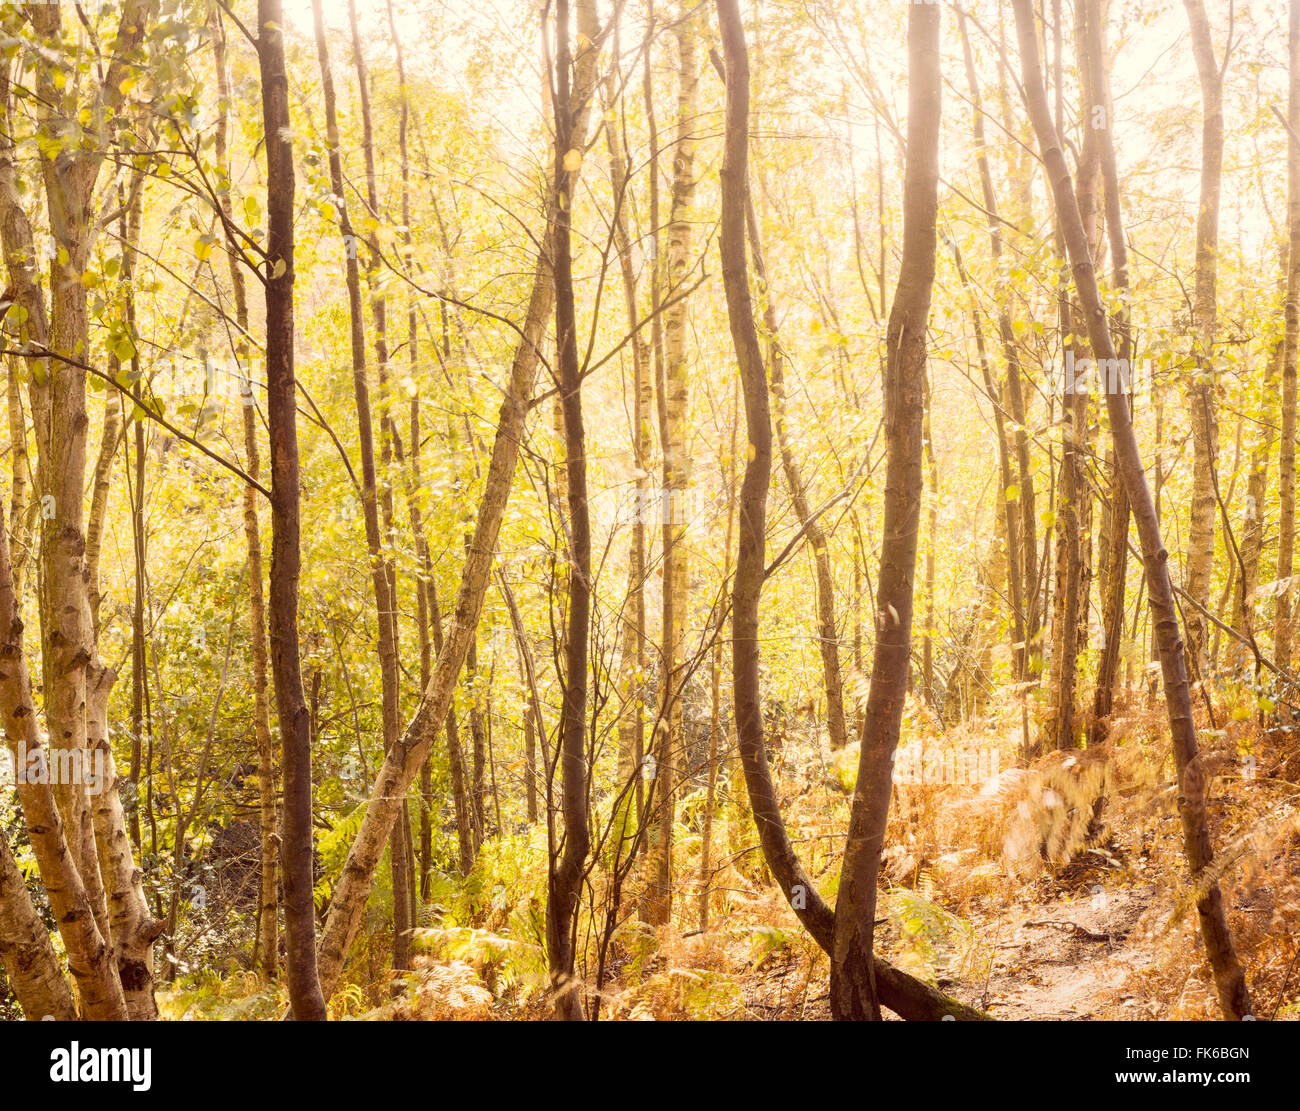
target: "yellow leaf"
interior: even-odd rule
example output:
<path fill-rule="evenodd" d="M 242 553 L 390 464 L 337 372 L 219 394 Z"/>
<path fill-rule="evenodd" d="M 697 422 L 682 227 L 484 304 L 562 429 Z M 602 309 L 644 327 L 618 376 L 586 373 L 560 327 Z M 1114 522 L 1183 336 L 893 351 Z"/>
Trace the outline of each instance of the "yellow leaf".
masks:
<path fill-rule="evenodd" d="M 581 151 L 574 149 L 570 149 L 565 155 L 563 161 L 563 167 L 565 171 L 572 172 L 577 170 L 581 167 L 583 159 L 583 155 Z"/>

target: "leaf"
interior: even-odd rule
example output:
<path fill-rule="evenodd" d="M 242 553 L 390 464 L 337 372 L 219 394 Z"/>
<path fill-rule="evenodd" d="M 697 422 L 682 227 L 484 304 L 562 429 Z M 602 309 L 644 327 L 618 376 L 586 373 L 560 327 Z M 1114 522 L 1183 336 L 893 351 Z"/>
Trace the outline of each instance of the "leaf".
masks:
<path fill-rule="evenodd" d="M 564 154 L 563 165 L 565 171 L 572 172 L 576 171 L 581 167 L 583 160 L 583 156 L 582 152 L 576 149 L 571 149 Z"/>

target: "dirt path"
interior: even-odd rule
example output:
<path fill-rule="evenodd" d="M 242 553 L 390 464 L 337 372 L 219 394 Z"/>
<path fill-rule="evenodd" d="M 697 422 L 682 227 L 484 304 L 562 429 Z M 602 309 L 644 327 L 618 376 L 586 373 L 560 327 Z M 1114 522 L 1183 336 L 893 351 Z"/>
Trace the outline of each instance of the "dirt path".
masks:
<path fill-rule="evenodd" d="M 1126 978 L 1149 961 L 1149 946 L 1140 945 L 1132 930 L 1156 893 L 1154 886 L 1095 885 L 1091 888 L 1057 888 L 1056 898 L 1017 904 L 997 919 L 980 923 L 981 939 L 994 956 L 987 986 L 961 985 L 976 1004 L 984 1003 L 991 1014 L 1004 1019 L 1080 1020 L 1107 1017 L 1135 1019 L 1155 1017 L 1141 1012 L 1144 1006 L 1156 1011 L 1159 1005 L 1121 994 Z"/>

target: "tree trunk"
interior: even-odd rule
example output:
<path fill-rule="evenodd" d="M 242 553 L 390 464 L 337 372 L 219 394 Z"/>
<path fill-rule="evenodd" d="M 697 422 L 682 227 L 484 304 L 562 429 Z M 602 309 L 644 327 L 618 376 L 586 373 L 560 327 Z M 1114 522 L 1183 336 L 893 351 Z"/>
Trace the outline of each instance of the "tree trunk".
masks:
<path fill-rule="evenodd" d="M 615 206 L 613 226 L 626 307 L 633 368 L 632 457 L 635 470 L 635 505 L 631 522 L 627 586 L 621 617 L 619 693 L 621 703 L 616 782 L 622 787 L 633 784 L 632 796 L 621 803 L 623 815 L 619 822 L 615 871 L 619 869 L 624 849 L 631 855 L 638 843 L 643 808 L 641 767 L 644 756 L 644 676 L 646 661 L 646 529 L 649 497 L 652 390 L 649 343 L 640 329 L 637 286 L 632 256 L 628 214 L 632 201 L 628 160 L 615 109 L 618 93 L 615 67 L 611 67 L 604 84 L 608 122 L 605 130 L 610 157 L 610 174 Z M 536 820 L 532 776 L 533 758 L 530 746 L 527 764 L 529 777 L 530 820 Z M 532 718 L 525 710 L 525 733 L 531 747 Z M 616 24 L 614 54 L 618 56 Z"/>
<path fill-rule="evenodd" d="M 257 756 L 260 844 L 259 907 L 255 964 L 270 982 L 278 978 L 278 921 L 279 899 L 275 747 L 271 729 L 268 684 L 268 656 L 262 549 L 256 490 L 246 483 L 242 492 L 249 589 L 249 628 L 253 671 L 254 723 Z M 235 353 L 240 375 L 242 417 L 247 473 L 254 481 L 260 480 L 260 455 L 258 441 L 256 400 L 253 392 L 248 340 L 249 322 L 246 286 L 242 265 L 234 250 L 227 251 L 238 335 Z M 219 167 L 229 175 L 230 165 L 227 148 L 228 104 L 231 96 L 224 25 L 215 8 L 212 16 L 214 57 L 220 106 L 214 134 L 215 156 Z M 219 196 L 225 220 L 233 221 L 233 204 L 228 190 Z"/>
<path fill-rule="evenodd" d="M 723 645 L 723 627 L 726 617 L 726 609 L 720 607 L 718 621 L 711 657 L 711 721 L 706 793 L 701 848 L 699 908 L 699 928 L 703 932 L 708 930 L 712 879 L 711 856 L 717 784 L 721 757 L 721 733 L 720 693 Z M 731 414 L 731 435 L 726 467 L 727 522 L 722 581 L 725 585 L 731 578 L 731 554 L 735 523 L 736 493 L 735 473 L 738 447 L 739 399 L 739 378 L 734 381 Z M 725 67 L 722 71 L 725 81 Z"/>
<path fill-rule="evenodd" d="M 69 358 L 52 360 L 42 380 L 33 377 L 31 389 L 38 453 L 37 490 L 40 494 L 42 525 L 40 597 L 42 620 L 44 707 L 52 755 L 82 761 L 103 757 L 106 779 L 92 805 L 83 776 L 61 781 L 53 789 L 67 828 L 67 844 L 77 862 L 100 934 L 110 942 L 129 1018 L 154 1018 L 152 945 L 160 926 L 149 917 L 140 871 L 135 867 L 107 734 L 107 688 L 115 677 L 98 657 L 91 597 L 93 550 L 83 504 L 87 449 L 86 369 L 78 364 L 90 347 L 88 290 L 82 280 L 62 280 L 53 282 L 48 347 Z M 107 147 L 86 148 L 59 143 L 59 154 L 41 161 L 51 230 L 65 273 L 80 279 L 88 269 L 96 230 L 95 188 Z M 122 105 L 122 86 L 135 65 L 131 60 L 148 30 L 153 4 L 129 1 L 107 54 L 113 59 L 95 93 L 95 111 L 111 115 Z M 36 82 L 41 106 L 40 130 L 49 136 L 66 134 L 68 100 L 56 84 L 54 67 L 36 65 Z M 29 13 L 35 33 L 54 48 L 62 48 L 60 9 L 47 7 Z M 106 505 L 107 485 L 101 485 L 98 511 Z"/>
<path fill-rule="evenodd" d="M 449 770 L 457 832 L 460 870 L 462 876 L 468 876 L 473 867 L 477 852 L 470 782 L 460 739 L 459 725 L 454 709 L 449 698 L 445 722 Z M 431 572 L 428 576 L 428 593 L 434 650 L 440 657 L 443 650 L 442 614 Z"/>
<path fill-rule="evenodd" d="M 1288 182 L 1288 258 L 1283 355 L 1279 472 L 1279 520 L 1277 578 L 1279 582 L 1292 576 L 1295 544 L 1295 461 L 1297 374 L 1297 354 L 1300 349 L 1300 140 L 1295 136 L 1300 135 L 1300 0 L 1290 0 L 1288 29 L 1289 72 L 1288 123 L 1291 134 L 1288 144 L 1287 178 Z M 1274 634 L 1274 659 L 1279 667 L 1290 669 L 1294 631 L 1292 589 L 1288 586 L 1277 594 Z"/>
<path fill-rule="evenodd" d="M 51 939 L 25 887 L 23 876 L 11 854 L 4 832 L 0 827 L 0 962 L 26 1019 L 36 1022 L 47 1017 L 63 1022 L 77 1018 L 71 992 L 64 978 Z"/>
<path fill-rule="evenodd" d="M 577 910 L 590 839 L 586 735 L 588 643 L 591 599 L 591 534 L 587 500 L 587 469 L 574 303 L 571 251 L 572 175 L 569 168 L 571 153 L 579 149 L 585 129 L 575 127 L 570 91 L 569 0 L 557 0 L 555 23 L 555 162 L 556 218 L 552 243 L 555 295 L 555 329 L 560 395 L 564 421 L 569 535 L 567 608 L 559 751 L 563 851 L 559 859 L 549 856 L 546 932 L 548 962 L 556 1018 L 571 1020 L 584 1019 L 581 987 L 575 976 Z"/>
<path fill-rule="evenodd" d="M 1019 534 L 1020 522 L 1016 508 L 1010 503 L 1020 496 L 1011 471 L 1009 439 L 1007 435 L 1000 392 L 995 385 L 987 354 L 979 307 L 957 243 L 953 241 L 951 245 L 960 280 L 968 295 L 972 325 L 975 334 L 977 355 L 985 388 L 993 409 L 1000 480 L 996 496 L 997 516 L 1004 524 L 1006 535 L 1006 564 L 1011 617 L 1011 651 L 1016 676 L 1022 680 L 1027 673 L 1024 592 L 1021 574 L 1023 564 Z M 927 385 L 925 391 L 922 435 L 930 461 L 929 468 L 932 480 L 934 469 L 928 429 L 929 410 Z M 927 606 L 933 605 L 932 555 L 927 560 Z M 931 500 L 933 504 L 936 483 L 932 481 Z M 928 653 L 929 640 L 927 636 L 926 647 Z"/>
<path fill-rule="evenodd" d="M 696 3 L 684 0 L 673 27 L 678 56 L 678 104 L 672 200 L 668 228 L 667 271 L 671 301 L 664 311 L 664 372 L 662 529 L 663 541 L 663 599 L 661 703 L 656 733 L 660 739 L 654 767 L 654 800 L 647 858 L 648 876 L 644 920 L 657 926 L 670 922 L 672 905 L 672 838 L 677 782 L 684 770 L 683 703 L 685 632 L 688 608 L 686 525 L 690 469 L 688 417 L 688 375 L 686 354 L 687 300 L 682 294 L 691 254 L 691 212 L 696 184 L 694 166 L 698 66 L 696 54 Z"/>
<path fill-rule="evenodd" d="M 1017 666 L 1018 677 L 1024 682 L 1038 673 L 1034 670 L 1035 657 L 1041 658 L 1040 631 L 1040 611 L 1038 600 L 1037 520 L 1034 482 L 1029 453 L 1029 435 L 1019 355 L 1011 315 L 1012 292 L 1003 259 L 1003 234 L 997 195 L 989 162 L 984 123 L 984 109 L 966 24 L 968 18 L 963 11 L 958 13 L 966 74 L 972 101 L 972 125 L 983 203 L 987 219 L 998 301 L 998 333 L 1007 367 L 1006 388 L 1009 414 L 1012 422 L 1018 494 L 1014 511 L 1019 517 L 1014 551 L 1009 552 L 1009 559 L 1017 562 L 1022 600 L 1023 647 Z"/>
<path fill-rule="evenodd" d="M 272 483 L 272 555 L 270 575 L 270 656 L 283 748 L 284 795 L 280 853 L 284 884 L 287 982 L 293 1018 L 300 1020 L 323 1020 L 328 1016 L 317 961 L 315 933 L 310 719 L 303 694 L 297 621 L 300 560 L 300 490 L 294 361 L 294 171 L 280 0 L 258 0 L 258 48 L 267 161 L 268 271 L 265 282 L 267 391 Z"/>
<path fill-rule="evenodd" d="M 477 634 L 470 638 L 465 671 L 469 702 L 469 720 L 472 745 L 472 776 L 469 793 L 476 855 L 481 848 L 486 834 L 486 733 L 483 713 L 481 708 L 482 686 L 478 673 Z"/>
<path fill-rule="evenodd" d="M 1198 607 L 1208 607 L 1214 560 L 1216 505 L 1215 489 L 1218 441 L 1214 354 L 1219 213 L 1224 140 L 1222 91 L 1223 71 L 1215 57 L 1209 23 L 1202 0 L 1183 0 L 1189 20 L 1203 106 L 1201 178 L 1196 236 L 1196 263 L 1193 317 L 1195 373 L 1187 388 L 1193 447 L 1193 490 L 1187 542 L 1186 590 L 1195 605 L 1186 608 L 1187 649 L 1195 677 L 1203 680 L 1207 673 L 1208 620 Z"/>
<path fill-rule="evenodd" d="M 6 742 L 16 763 L 18 796 L 43 884 L 68 957 L 68 966 L 77 989 L 82 1019 L 125 1020 L 128 1016 L 121 981 L 106 937 L 94 917 L 83 879 L 70 845 L 48 775 L 30 774 L 35 768 L 48 767 L 48 758 L 38 725 L 23 640 L 23 627 L 13 589 L 7 534 L 0 529 L 0 705 Z"/>
<path fill-rule="evenodd" d="M 746 218 L 755 277 L 757 281 L 767 342 L 767 364 L 773 407 L 773 419 L 784 473 L 796 516 L 813 550 L 815 571 L 818 620 L 818 643 L 827 700 L 827 724 L 831 749 L 838 750 L 848 743 L 839 652 L 839 635 L 835 612 L 834 585 L 826 534 L 818 521 L 814 519 L 787 425 L 784 373 L 784 354 L 781 348 L 774 297 L 763 257 L 759 227 L 751 192 L 747 192 Z"/>
<path fill-rule="evenodd" d="M 377 557 L 385 582 L 386 615 L 380 614 L 381 693 L 385 745 L 395 744 L 401 733 L 400 681 L 397 572 L 394 554 L 396 535 L 393 489 L 390 473 L 394 447 L 401 439 L 391 416 L 387 372 L 388 354 L 386 302 L 378 274 L 382 264 L 378 234 L 379 209 L 368 74 L 364 60 L 354 0 L 349 0 L 348 9 L 353 58 L 357 79 L 362 130 L 362 147 L 366 176 L 366 197 L 369 213 L 367 281 L 373 321 L 380 432 L 380 471 L 376 478 L 376 493 L 383 529 L 383 542 Z M 409 800 L 404 799 L 402 821 L 398 824 L 399 843 L 394 845 L 390 858 L 394 896 L 394 969 L 410 969 L 410 929 L 415 925 L 415 908 Z"/>
<path fill-rule="evenodd" d="M 381 711 L 385 752 L 397 741 L 401 726 L 398 699 L 398 668 L 394 605 L 381 532 L 369 380 L 357 243 L 345 198 L 334 88 L 323 21 L 321 0 L 313 0 L 314 27 L 324 95 L 330 178 L 344 246 L 354 393 L 356 405 L 361 462 L 361 498 L 373 587 L 381 677 Z M 408 879 L 405 866 L 406 833 L 401 833 L 390 854 L 394 913 L 393 968 L 400 971 L 409 968 Z"/>
<path fill-rule="evenodd" d="M 1104 640 L 1100 652 L 1088 744 L 1093 745 L 1104 741 L 1111 713 L 1123 638 L 1125 593 L 1128 567 L 1129 503 L 1112 448 L 1107 454 L 1110 496 L 1109 506 L 1104 509 L 1107 544 L 1103 557 L 1100 588 Z M 1101 164 L 1105 201 L 1106 226 L 1109 242 L 1113 285 L 1120 295 L 1121 305 L 1112 325 L 1120 337 L 1119 355 L 1122 367 L 1130 367 L 1133 348 L 1128 306 L 1129 280 L 1126 242 L 1122 223 L 1118 173 L 1110 126 L 1113 114 L 1105 58 L 1101 11 L 1095 0 L 1088 0 L 1084 58 L 1093 73 L 1092 83 L 1104 116 L 1104 126 L 1099 128 Z M 1130 415 L 1132 408 L 1131 395 L 1124 398 Z"/>
<path fill-rule="evenodd" d="M 877 883 L 892 786 L 893 763 L 907 691 L 922 486 L 922 434 L 927 325 L 935 270 L 939 130 L 942 86 L 939 53 L 940 10 L 937 6 L 911 4 L 908 17 L 908 128 L 904 191 L 904 227 L 899 279 L 890 313 L 883 384 L 886 445 L 885 504 L 877 594 L 877 634 L 858 771 L 840 877 L 831 965 L 831 1010 L 837 1019 L 880 1019 L 873 963 Z"/>

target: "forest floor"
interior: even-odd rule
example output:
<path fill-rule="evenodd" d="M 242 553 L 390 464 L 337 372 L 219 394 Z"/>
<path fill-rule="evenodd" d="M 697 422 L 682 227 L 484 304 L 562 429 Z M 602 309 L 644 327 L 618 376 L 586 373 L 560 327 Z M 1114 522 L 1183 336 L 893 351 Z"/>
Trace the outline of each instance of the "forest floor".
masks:
<path fill-rule="evenodd" d="M 1170 1001 L 1156 982 L 1147 994 L 1140 973 L 1153 971 L 1151 912 L 1161 891 L 1156 883 L 1115 884 L 1108 867 L 1086 861 L 1069 865 L 1026 886 L 1015 903 L 971 916 L 985 961 L 964 975 L 938 975 L 937 984 L 947 993 L 1004 1020 L 1138 1020 L 1165 1017 Z M 826 1019 L 830 1017 L 825 962 L 816 956 L 811 962 L 787 948 L 762 960 L 744 977 L 745 1009 L 753 1019 Z M 885 928 L 883 941 L 897 941 L 896 931 Z M 1103 892 L 1096 891 L 1108 870 L 1110 875 Z"/>
<path fill-rule="evenodd" d="M 1035 770 L 1003 774 L 1001 786 L 919 788 L 899 791 L 889 837 L 899 848 L 887 872 L 878 941 L 884 956 L 957 998 L 1007 1020 L 1130 1020 L 1215 1018 L 1219 1010 L 1191 902 L 1161 728 L 1141 737 L 1135 729 L 1108 759 L 1104 777 L 1090 782 L 1065 760 L 1043 760 Z M 1239 956 L 1246 968 L 1259 1016 L 1300 1019 L 1300 794 L 1293 765 L 1268 744 L 1253 743 L 1260 775 L 1235 776 L 1236 754 L 1222 761 L 1210 804 L 1225 872 L 1222 883 Z M 810 943 L 784 946 L 743 965 L 743 1016 L 755 1019 L 829 1019 L 827 961 Z M 1038 802 L 1061 790 L 1064 765 L 1086 810 L 1088 791 L 1106 795 L 1105 819 L 1095 836 L 1079 839 L 1055 862 L 1039 858 L 1039 835 L 1052 824 Z M 1014 866 L 1017 815 L 1026 813 L 1026 800 L 1034 815 Z M 751 906 L 746 914 L 780 921 L 783 907 Z"/>
<path fill-rule="evenodd" d="M 1031 898 L 1009 907 L 1004 915 L 978 926 L 983 942 L 993 953 L 989 977 L 977 994 L 975 984 L 963 984 L 972 1000 L 1003 1019 L 1090 1019 L 1104 1017 L 1155 1018 L 1161 1007 L 1157 1001 L 1143 999 L 1125 990 L 1134 972 L 1151 964 L 1151 950 L 1140 941 L 1135 928 L 1158 892 L 1154 884 L 1118 888 L 1103 895 L 1091 894 L 1091 868 L 1068 869 L 1033 886 Z M 1114 1015 L 1116 1001 L 1125 1014 Z"/>
<path fill-rule="evenodd" d="M 939 782 L 896 781 L 883 867 L 876 946 L 885 959 L 996 1018 L 1012 1020 L 1217 1019 L 1219 1008 L 1192 906 L 1164 723 L 1155 712 L 1137 712 L 1117 723 L 1112 743 L 1080 752 L 1051 754 L 1025 768 L 1014 760 L 1016 738 L 993 723 L 920 741 L 934 756 L 1003 743 L 1001 773 Z M 766 872 L 750 819 L 732 792 L 717 809 L 710 923 L 701 931 L 695 878 L 700 874 L 700 799 L 684 801 L 673 866 L 681 891 L 671 927 L 640 924 L 631 895 L 611 941 L 602 977 L 586 972 L 605 1019 L 829 1020 L 829 965 Z M 546 873 L 542 827 L 492 844 L 480 857 L 472 884 L 445 880 L 428 927 L 418 932 L 416 968 L 394 999 L 385 961 L 392 929 L 380 914 L 358 948 L 349 983 L 332 1005 L 337 1017 L 543 1019 L 550 1013 L 540 929 Z M 1230 926 L 1259 1017 L 1300 1020 L 1300 756 L 1288 738 L 1258 738 L 1244 726 L 1232 734 L 1206 736 L 1205 758 L 1213 773 L 1209 806 Z M 833 905 L 851 792 L 838 761 L 813 744 L 775 766 L 780 805 L 810 876 Z M 163 1010 L 170 1018 L 271 1017 L 283 1006 L 282 989 L 268 992 L 250 972 L 223 977 L 206 974 L 166 993 Z"/>
<path fill-rule="evenodd" d="M 1152 965 L 1151 947 L 1136 928 L 1158 891 L 1154 884 L 1119 888 L 1102 898 L 1091 894 L 1090 868 L 1071 868 L 1032 886 L 1025 898 L 974 924 L 988 957 L 983 976 L 938 977 L 942 990 L 1003 1020 L 1145 1019 L 1158 1017 L 1164 1009 L 1160 1000 L 1142 997 L 1130 990 L 1134 974 Z M 825 1019 L 830 1017 L 824 962 L 808 977 L 808 963 L 789 949 L 763 959 L 745 979 L 745 1009 L 753 1019 Z"/>

